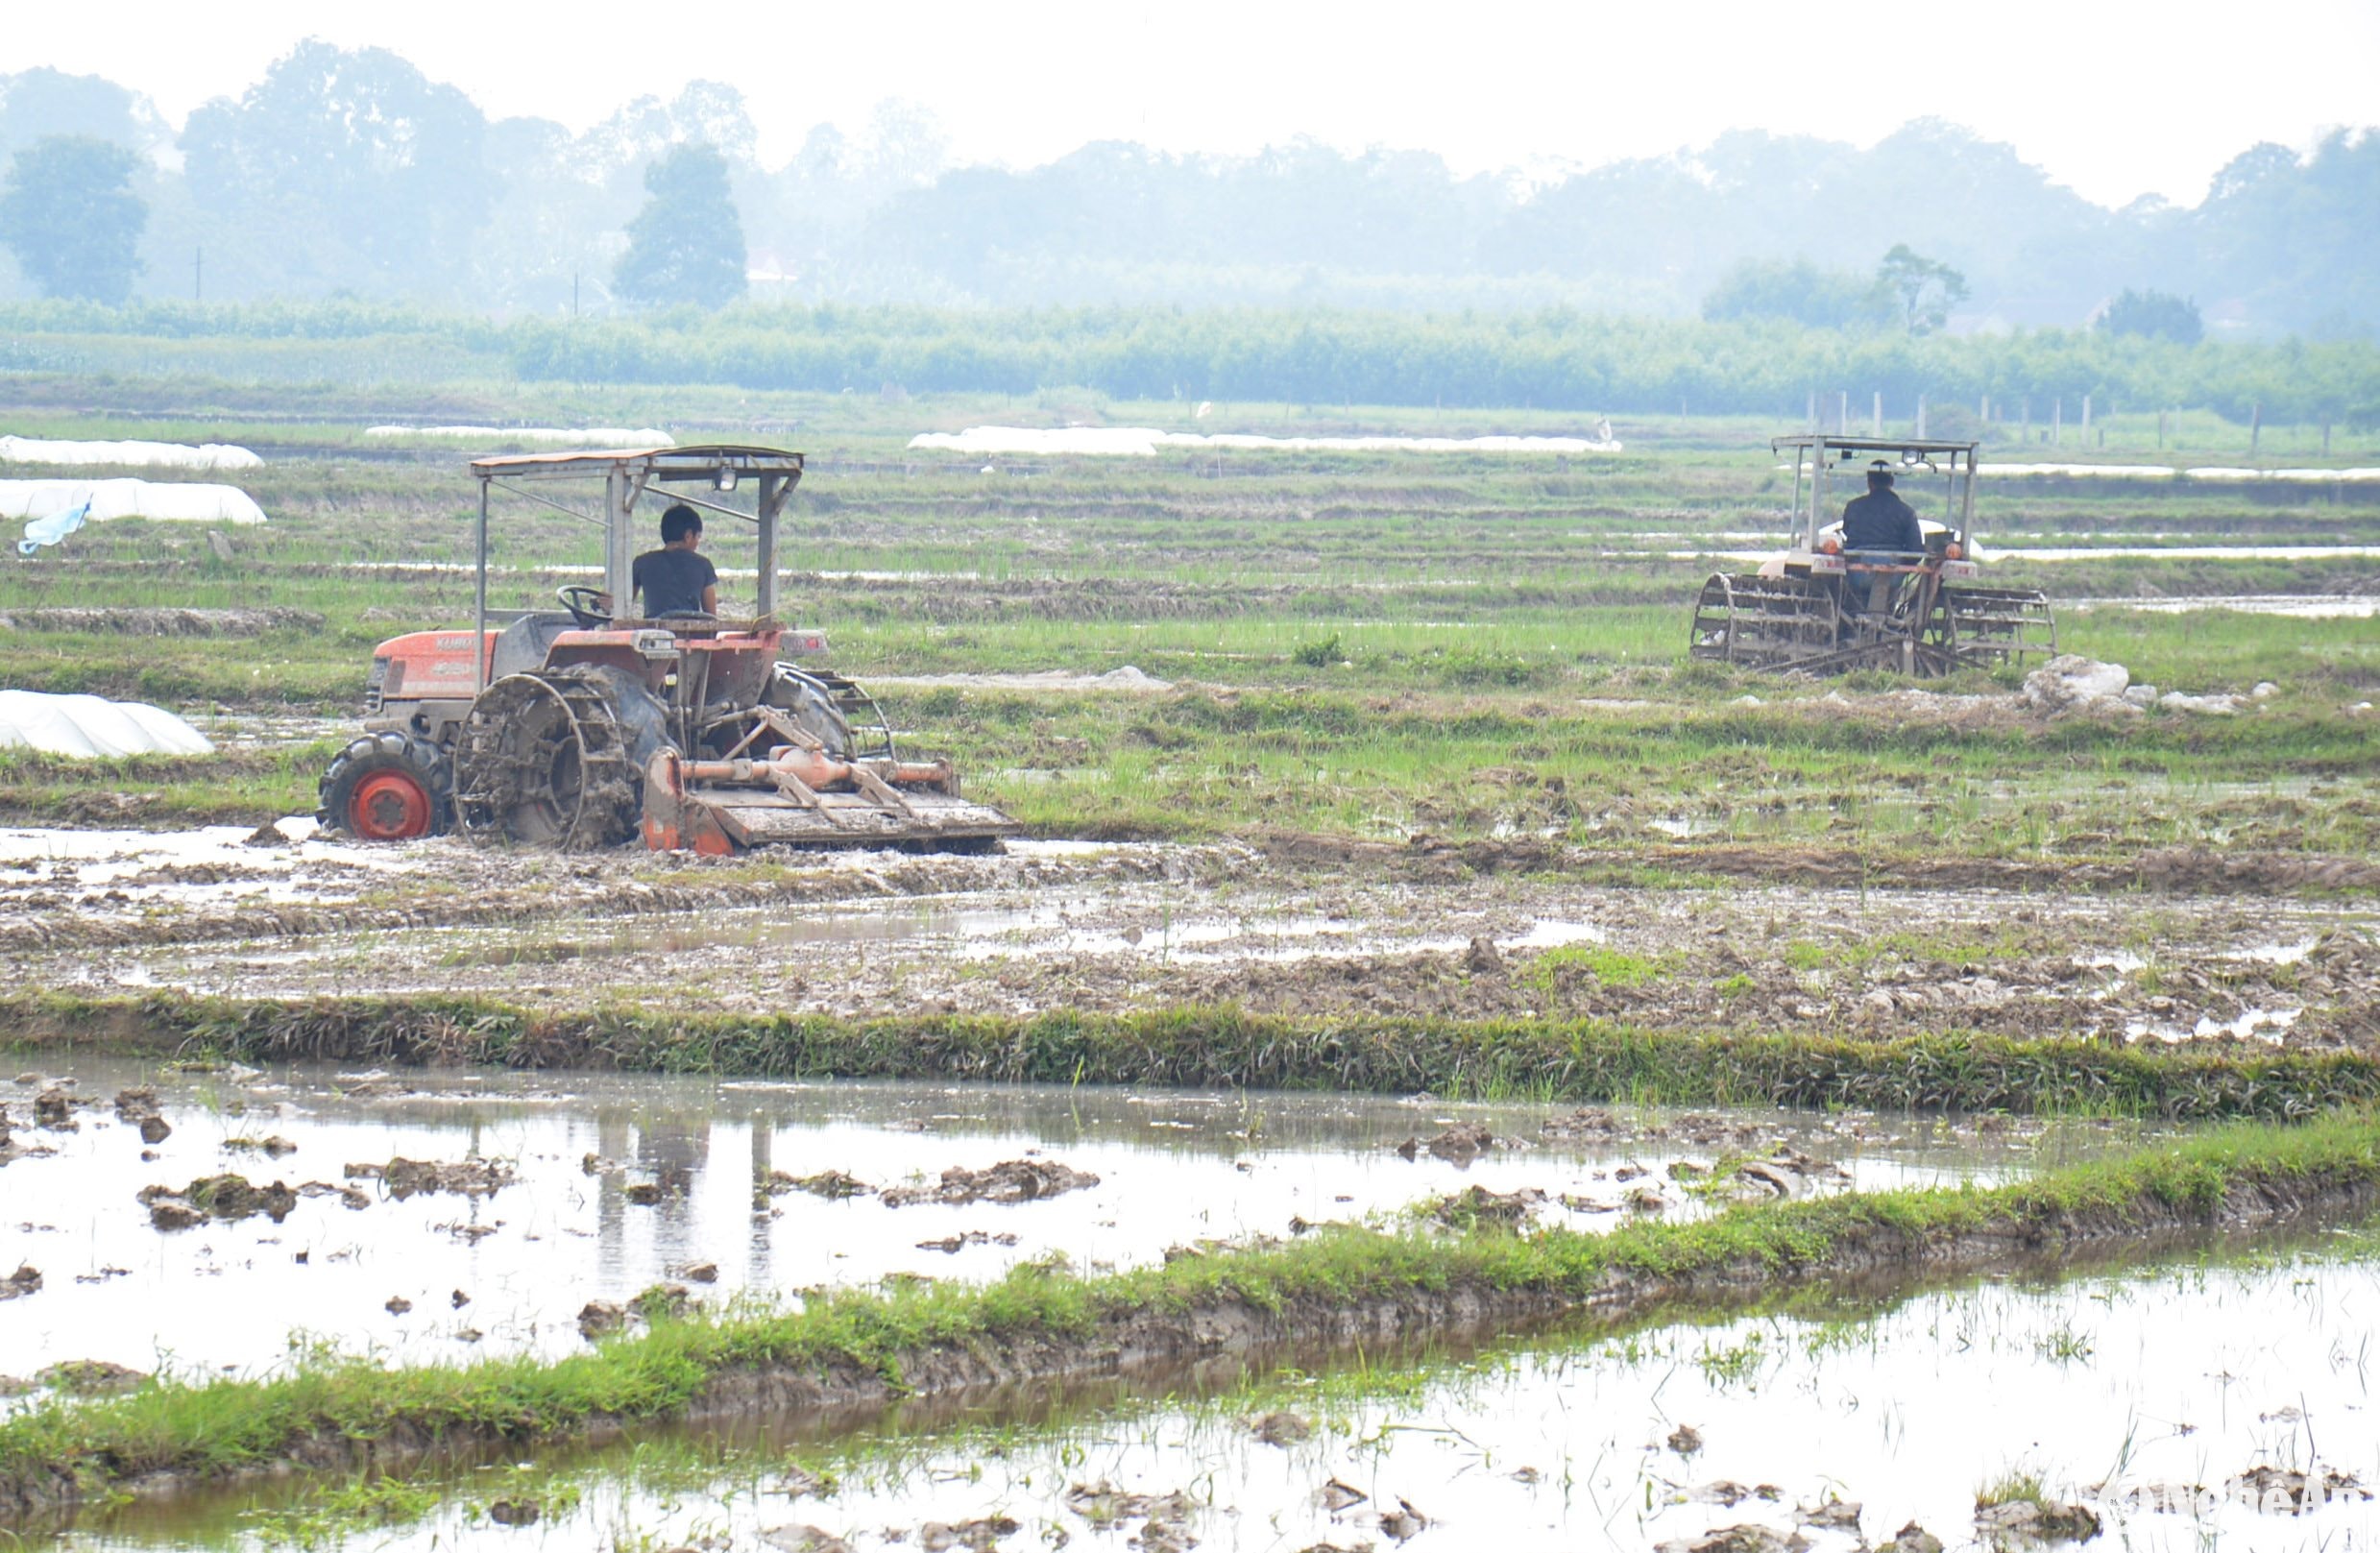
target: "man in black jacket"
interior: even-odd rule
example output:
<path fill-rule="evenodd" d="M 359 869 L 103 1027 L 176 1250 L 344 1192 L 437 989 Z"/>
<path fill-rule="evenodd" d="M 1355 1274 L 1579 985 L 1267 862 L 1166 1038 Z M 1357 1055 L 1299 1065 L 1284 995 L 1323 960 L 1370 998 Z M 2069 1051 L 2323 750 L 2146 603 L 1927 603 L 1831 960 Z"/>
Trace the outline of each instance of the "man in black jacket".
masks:
<path fill-rule="evenodd" d="M 1867 472 L 1868 494 L 1847 503 L 1842 516 L 1842 545 L 1846 551 L 1921 552 L 1925 547 L 1922 528 L 1915 511 L 1893 491 L 1894 477 L 1882 460 L 1876 460 Z"/>

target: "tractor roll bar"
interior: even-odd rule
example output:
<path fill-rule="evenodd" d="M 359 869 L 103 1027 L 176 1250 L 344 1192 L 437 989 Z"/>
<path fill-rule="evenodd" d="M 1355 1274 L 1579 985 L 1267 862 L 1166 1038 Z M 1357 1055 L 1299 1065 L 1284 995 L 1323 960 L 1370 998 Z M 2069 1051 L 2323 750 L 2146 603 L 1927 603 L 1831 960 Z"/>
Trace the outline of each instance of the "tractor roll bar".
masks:
<path fill-rule="evenodd" d="M 756 513 L 748 515 L 705 497 L 678 493 L 675 499 L 754 524 L 757 530 L 760 616 L 775 616 L 778 602 L 778 521 L 804 470 L 803 453 L 740 445 L 501 455 L 470 460 L 469 470 L 481 483 L 476 530 L 475 640 L 484 643 L 487 625 L 490 487 L 501 483 L 511 492 L 597 524 L 605 531 L 605 589 L 618 601 L 632 595 L 635 542 L 630 521 L 636 501 L 651 484 L 706 482 L 719 494 L 734 490 L 747 474 L 756 478 Z M 531 491 L 518 490 L 507 481 L 600 478 L 604 492 L 602 514 L 583 513 Z M 474 692 L 486 689 L 487 659 L 483 644 L 474 664 Z"/>

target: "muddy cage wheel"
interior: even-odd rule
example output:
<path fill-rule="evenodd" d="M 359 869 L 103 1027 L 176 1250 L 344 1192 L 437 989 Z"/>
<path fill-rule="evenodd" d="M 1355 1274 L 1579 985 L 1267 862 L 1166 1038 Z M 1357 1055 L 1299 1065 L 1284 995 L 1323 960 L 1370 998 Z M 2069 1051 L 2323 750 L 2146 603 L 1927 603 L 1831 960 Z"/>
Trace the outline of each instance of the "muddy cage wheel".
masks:
<path fill-rule="evenodd" d="M 391 841 L 445 833 L 452 827 L 452 769 L 446 753 L 426 740 L 397 730 L 381 730 L 352 740 L 326 768 L 318 783 L 318 823 L 323 830 L 368 841 Z"/>
<path fill-rule="evenodd" d="M 506 676 L 486 688 L 466 716 L 455 758 L 455 813 L 460 829 L 477 844 L 516 843 L 565 850 L 589 850 L 618 845 L 637 835 L 643 789 L 609 687 L 598 669 L 567 668 Z"/>

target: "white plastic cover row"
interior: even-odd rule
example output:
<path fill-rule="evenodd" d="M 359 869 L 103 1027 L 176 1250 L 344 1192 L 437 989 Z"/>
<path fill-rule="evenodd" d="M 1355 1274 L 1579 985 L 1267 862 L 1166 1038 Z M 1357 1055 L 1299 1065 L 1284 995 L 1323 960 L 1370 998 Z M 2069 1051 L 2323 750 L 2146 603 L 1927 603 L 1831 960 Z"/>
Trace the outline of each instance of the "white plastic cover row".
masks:
<path fill-rule="evenodd" d="M 250 449 L 231 445 L 207 444 L 195 446 L 143 441 L 69 441 L 0 436 L 0 462 L 36 463 L 61 466 L 102 465 L 223 470 L 261 467 L 263 460 Z"/>
<path fill-rule="evenodd" d="M 236 487 L 222 484 L 152 482 L 130 477 L 96 480 L 0 480 L 0 519 L 36 519 L 88 503 L 87 521 L 95 522 L 123 518 L 251 524 L 263 524 L 267 518 L 255 499 Z"/>
<path fill-rule="evenodd" d="M 106 757 L 154 753 L 212 754 L 215 746 L 181 716 L 145 703 L 114 702 L 90 694 L 54 694 L 19 690 L 0 691 L 0 747 L 29 747 L 49 754 L 76 757 Z"/>

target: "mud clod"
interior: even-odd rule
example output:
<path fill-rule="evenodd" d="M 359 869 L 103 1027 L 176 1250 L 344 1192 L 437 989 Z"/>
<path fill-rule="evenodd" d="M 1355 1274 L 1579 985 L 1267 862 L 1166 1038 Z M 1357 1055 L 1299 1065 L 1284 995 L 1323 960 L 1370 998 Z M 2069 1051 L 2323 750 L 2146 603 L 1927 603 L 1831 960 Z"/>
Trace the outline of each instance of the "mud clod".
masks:
<path fill-rule="evenodd" d="M 1318 1492 L 1319 1500 L 1326 1509 L 1335 1514 L 1368 1501 L 1370 1495 L 1334 1477 L 1326 1482 Z"/>
<path fill-rule="evenodd" d="M 2235 1482 L 2253 1491 L 2259 1508 L 2300 1513 L 2314 1505 L 2345 1499 L 2370 1501 L 2374 1496 L 2354 1474 L 2327 1468 L 2318 1477 L 2297 1469 L 2280 1468 L 2266 1464 L 2238 1474 Z"/>
<path fill-rule="evenodd" d="M 1011 1203 L 1035 1201 L 1100 1184 L 1100 1177 L 1051 1160 L 1010 1160 L 976 1172 L 956 1166 L 944 1171 L 938 1183 L 931 1186 L 887 1188 L 882 1195 L 885 1204 L 894 1207 L 925 1202 L 960 1205 L 978 1202 Z"/>
<path fill-rule="evenodd" d="M 1251 1428 L 1255 1437 L 1265 1443 L 1282 1447 L 1308 1440 L 1314 1431 L 1311 1420 L 1292 1412 L 1277 1411 L 1264 1415 L 1251 1422 Z"/>
<path fill-rule="evenodd" d="M 1542 1189 L 1523 1187 L 1501 1195 L 1475 1184 L 1463 1191 L 1438 1200 L 1431 1211 L 1431 1218 L 1450 1227 L 1469 1229 L 1485 1224 L 1516 1228 L 1526 1221 L 1533 1209 L 1548 1200 Z"/>
<path fill-rule="evenodd" d="M 1796 1513 L 1800 1526 L 1858 1532 L 1863 1507 L 1858 1502 L 1836 1499 L 1819 1505 L 1803 1507 Z"/>
<path fill-rule="evenodd" d="M 231 1223 L 262 1213 L 279 1225 L 296 1206 L 299 1193 L 280 1181 L 257 1187 L 239 1175 L 229 1173 L 198 1178 L 179 1190 L 162 1186 L 144 1187 L 136 1196 L 160 1230 L 186 1228 L 208 1218 Z"/>
<path fill-rule="evenodd" d="M 834 1201 L 873 1194 L 877 1188 L 841 1171 L 830 1169 L 808 1177 L 795 1177 L 781 1171 L 771 1171 L 764 1182 L 763 1193 L 772 1196 L 795 1189 Z"/>
<path fill-rule="evenodd" d="M 0 1278 L 0 1303 L 39 1292 L 43 1285 L 43 1277 L 40 1272 L 27 1263 L 18 1267 L 15 1272 L 5 1278 Z"/>
<path fill-rule="evenodd" d="M 412 1160 L 398 1156 L 383 1164 L 367 1162 L 346 1164 L 343 1173 L 348 1179 L 378 1179 L 389 1197 L 401 1201 L 420 1193 L 453 1193 L 468 1196 L 489 1196 L 514 1180 L 514 1171 L 505 1161 L 476 1158 L 450 1163 Z"/>
<path fill-rule="evenodd" d="M 1681 1424 L 1667 1437 L 1666 1444 L 1669 1449 L 1683 1456 L 1690 1456 L 1700 1451 L 1704 1445 L 1703 1437 L 1691 1425 Z"/>
<path fill-rule="evenodd" d="M 371 1207 L 373 1200 L 368 1194 L 352 1186 L 330 1182 L 312 1181 L 302 1184 L 297 1190 L 299 1197 L 309 1199 L 331 1196 L 339 1198 L 343 1206 L 352 1211 L 360 1211 Z"/>
<path fill-rule="evenodd" d="M 149 1379 L 146 1373 L 109 1361 L 81 1359 L 59 1362 L 36 1372 L 36 1382 L 78 1395 L 107 1395 L 132 1390 Z"/>
<path fill-rule="evenodd" d="M 34 1100 L 34 1115 L 36 1126 L 53 1130 L 76 1130 L 80 1125 L 72 1118 L 73 1100 L 63 1087 L 52 1086 L 40 1091 Z"/>
<path fill-rule="evenodd" d="M 259 1139 L 244 1137 L 225 1139 L 221 1146 L 226 1152 L 240 1152 L 260 1153 L 271 1158 L 280 1158 L 297 1152 L 298 1145 L 287 1137 L 274 1135 Z"/>
<path fill-rule="evenodd" d="M 1382 1512 L 1379 1516 L 1377 1524 L 1382 1533 L 1397 1542 L 1402 1542 L 1419 1535 L 1431 1524 L 1429 1517 L 1405 1499 L 1399 1497 L 1396 1509 Z"/>
<path fill-rule="evenodd" d="M 757 1535 L 764 1545 L 789 1553 L 852 1553 L 846 1541 L 814 1525 L 799 1524 L 765 1529 Z"/>
<path fill-rule="evenodd" d="M 1630 1128 L 1607 1110 L 1600 1107 L 1582 1107 L 1565 1116 L 1549 1119 L 1541 1125 L 1541 1132 L 1545 1138 L 1560 1140 L 1588 1139 L 1603 1140 L 1630 1135 Z"/>
<path fill-rule="evenodd" d="M 1912 1520 L 1877 1547 L 1876 1553 L 1944 1553 L 1944 1542 Z"/>
<path fill-rule="evenodd" d="M 1412 1136 L 1396 1146 L 1396 1151 L 1406 1159 L 1416 1159 L 1423 1151 L 1437 1158 L 1467 1166 L 1483 1153 L 1495 1148 L 1497 1144 L 1494 1134 L 1483 1126 L 1457 1124 L 1425 1140 Z"/>
<path fill-rule="evenodd" d="M 1177 1491 L 1163 1494 L 1132 1493 L 1120 1489 L 1105 1478 L 1094 1484 L 1072 1484 L 1062 1498 L 1067 1507 L 1099 1528 L 1130 1519 L 1178 1520 L 1190 1515 L 1192 1504 L 1186 1493 Z"/>
<path fill-rule="evenodd" d="M 1799 1553 L 1810 1545 L 1808 1540 L 1797 1533 L 1786 1534 L 1758 1523 L 1745 1523 L 1711 1530 L 1696 1538 L 1680 1539 L 1656 1544 L 1656 1553 Z"/>
<path fill-rule="evenodd" d="M 393 1316 L 401 1316 L 410 1312 L 413 1307 L 412 1301 L 400 1295 L 389 1298 L 383 1307 Z"/>
<path fill-rule="evenodd" d="M 577 1324 L 582 1336 L 590 1340 L 620 1330 L 627 1322 L 627 1311 L 622 1305 L 611 1301 L 591 1300 L 583 1306 L 577 1317 Z"/>
<path fill-rule="evenodd" d="M 526 1526 L 536 1523 L 542 1517 L 542 1506 L 533 1499 L 497 1499 L 488 1506 L 488 1519 L 498 1525 L 510 1527 Z"/>
<path fill-rule="evenodd" d="M 2035 1543 L 2086 1541 L 2098 1536 L 2101 1529 L 2101 1517 L 2087 1506 L 2028 1499 L 2016 1499 L 2002 1503 L 1978 1506 L 1974 1523 L 1980 1539 L 1999 1547 L 2020 1547 Z"/>
<path fill-rule="evenodd" d="M 1012 1233 L 992 1234 L 980 1230 L 968 1230 L 938 1239 L 916 1242 L 916 1249 L 954 1253 L 966 1247 L 993 1244 L 1012 1247 L 1018 1243 L 1018 1236 Z"/>
<path fill-rule="evenodd" d="M 918 1528 L 918 1545 L 929 1553 L 943 1553 L 950 1548 L 964 1547 L 976 1553 L 991 1553 L 1000 1539 L 1012 1535 L 1021 1529 L 1021 1523 L 1007 1516 L 993 1515 L 953 1524 L 931 1520 Z"/>

